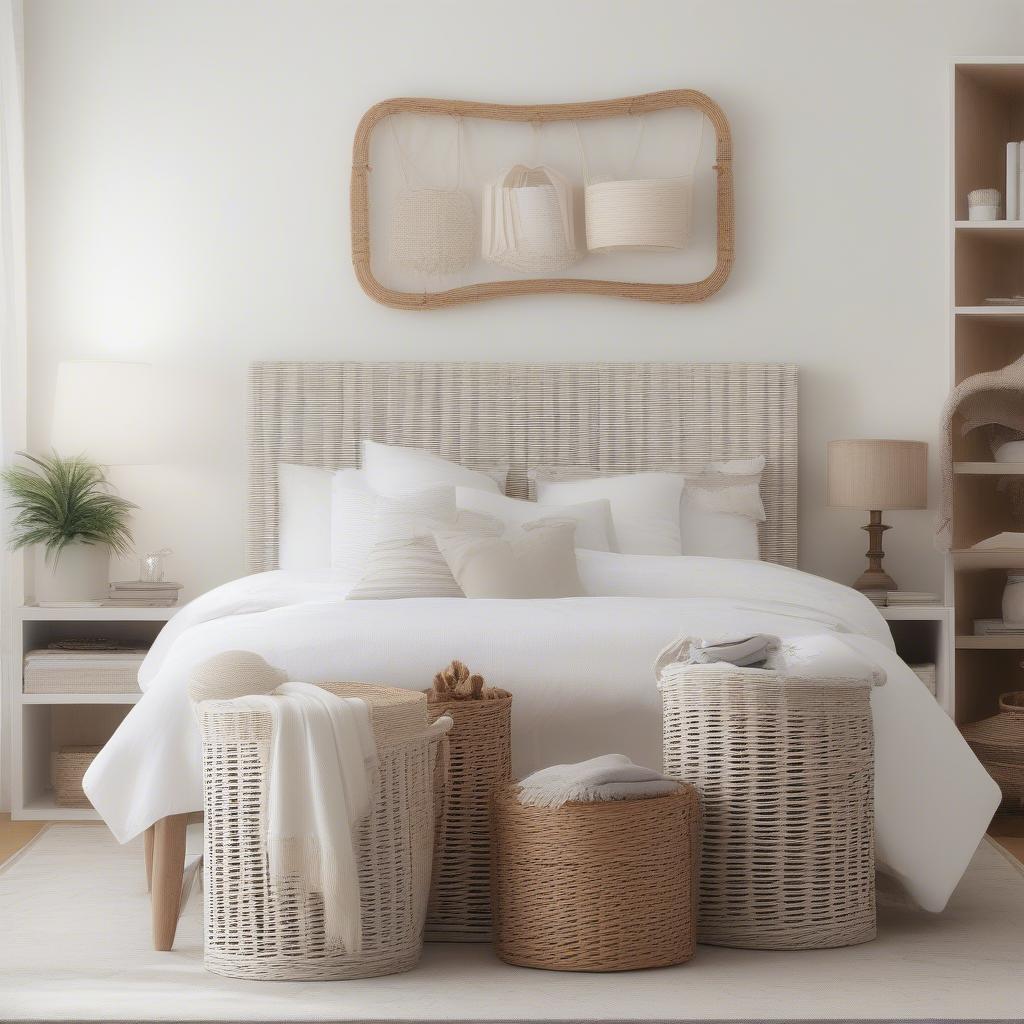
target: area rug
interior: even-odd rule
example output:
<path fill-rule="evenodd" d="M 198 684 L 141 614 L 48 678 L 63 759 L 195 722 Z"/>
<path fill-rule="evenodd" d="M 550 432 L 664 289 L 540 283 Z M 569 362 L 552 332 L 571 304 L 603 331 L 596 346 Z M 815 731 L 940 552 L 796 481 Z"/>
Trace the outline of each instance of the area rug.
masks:
<path fill-rule="evenodd" d="M 1024 870 L 992 842 L 983 843 L 946 913 L 936 916 L 892 906 L 881 910 L 879 936 L 874 942 L 837 951 L 765 952 L 700 947 L 695 960 L 683 967 L 615 975 L 587 975 L 534 971 L 501 965 L 486 945 L 429 944 L 418 968 L 407 974 L 365 981 L 297 983 L 231 981 L 207 973 L 202 966 L 202 906 L 198 887 L 186 906 L 172 953 L 151 950 L 141 846 L 119 847 L 103 827 L 51 826 L 0 871 L 0 1020 L 51 1021 L 519 1022 L 905 1020 L 1020 1021 L 1024 1016 Z"/>

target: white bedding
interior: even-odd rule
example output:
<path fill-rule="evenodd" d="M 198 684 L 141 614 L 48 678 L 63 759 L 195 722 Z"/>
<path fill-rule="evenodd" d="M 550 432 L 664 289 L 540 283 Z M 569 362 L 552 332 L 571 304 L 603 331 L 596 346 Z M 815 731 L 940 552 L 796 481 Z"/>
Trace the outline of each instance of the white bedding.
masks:
<path fill-rule="evenodd" d="M 185 689 L 192 665 L 228 648 L 254 650 L 298 681 L 358 680 L 422 689 L 440 667 L 457 657 L 513 695 L 513 769 L 518 777 L 544 766 L 616 751 L 650 767 L 660 768 L 660 701 L 651 665 L 664 644 L 682 635 L 706 636 L 760 632 L 792 637 L 838 634 L 858 655 L 887 672 L 888 683 L 872 692 L 876 740 L 876 813 L 879 861 L 925 909 L 941 910 L 963 872 L 999 802 L 998 790 L 919 679 L 896 657 L 885 621 L 862 595 L 826 580 L 767 563 L 691 557 L 635 556 L 579 551 L 580 577 L 590 598 L 510 601 L 448 598 L 345 602 L 349 582 L 335 571 L 271 572 L 231 582 L 192 602 L 167 624 L 141 668 L 140 683 L 146 692 L 93 763 L 85 779 L 85 790 L 118 839 L 124 843 L 164 815 L 202 809 L 200 742 Z"/>

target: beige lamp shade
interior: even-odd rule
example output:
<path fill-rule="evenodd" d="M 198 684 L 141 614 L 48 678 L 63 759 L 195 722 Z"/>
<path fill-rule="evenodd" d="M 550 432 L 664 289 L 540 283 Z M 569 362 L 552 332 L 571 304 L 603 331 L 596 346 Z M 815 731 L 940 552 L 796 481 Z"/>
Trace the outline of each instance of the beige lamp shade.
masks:
<path fill-rule="evenodd" d="M 58 365 L 50 443 L 54 450 L 64 456 L 83 455 L 103 465 L 149 464 L 159 461 L 154 448 L 155 442 L 154 375 L 152 366 L 148 363 L 104 361 L 65 361 Z"/>
<path fill-rule="evenodd" d="M 868 439 L 864 440 L 837 440 L 828 443 L 827 490 L 827 505 L 832 507 L 874 510 L 925 509 L 927 505 L 927 443 L 914 441 Z"/>

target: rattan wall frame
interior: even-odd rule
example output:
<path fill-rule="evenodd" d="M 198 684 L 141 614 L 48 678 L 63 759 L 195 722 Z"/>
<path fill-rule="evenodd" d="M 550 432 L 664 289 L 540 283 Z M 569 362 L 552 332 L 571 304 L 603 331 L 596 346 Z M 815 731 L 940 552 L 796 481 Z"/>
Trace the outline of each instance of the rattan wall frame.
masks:
<path fill-rule="evenodd" d="M 279 509 L 277 483 L 279 462 L 334 469 L 358 467 L 362 438 L 421 448 L 477 469 L 509 463 L 508 495 L 527 499 L 529 470 L 536 465 L 582 466 L 623 473 L 645 471 L 695 472 L 712 460 L 765 455 L 766 465 L 761 487 L 767 518 L 761 529 L 762 558 L 795 567 L 798 559 L 798 372 L 793 364 L 751 363 L 636 363 L 310 362 L 254 362 L 249 370 L 248 417 L 249 480 L 247 566 L 251 573 L 277 568 Z"/>
<path fill-rule="evenodd" d="M 701 301 L 716 293 L 727 280 L 734 260 L 735 230 L 731 134 L 727 118 L 716 102 L 697 90 L 676 89 L 608 100 L 544 105 L 513 105 L 414 97 L 388 99 L 373 106 L 361 117 L 354 139 L 350 197 L 351 211 L 352 260 L 359 283 L 370 299 L 398 309 L 436 309 L 473 301 L 523 294 L 566 293 L 605 295 L 655 302 L 682 304 Z M 689 106 L 703 112 L 714 127 L 716 139 L 716 180 L 717 222 L 716 263 L 710 275 L 699 281 L 674 284 L 615 281 L 564 277 L 505 280 L 477 283 L 435 292 L 406 292 L 388 288 L 375 277 L 371 264 L 369 188 L 371 135 L 378 124 L 392 114 L 441 115 L 534 124 L 635 115 Z"/>

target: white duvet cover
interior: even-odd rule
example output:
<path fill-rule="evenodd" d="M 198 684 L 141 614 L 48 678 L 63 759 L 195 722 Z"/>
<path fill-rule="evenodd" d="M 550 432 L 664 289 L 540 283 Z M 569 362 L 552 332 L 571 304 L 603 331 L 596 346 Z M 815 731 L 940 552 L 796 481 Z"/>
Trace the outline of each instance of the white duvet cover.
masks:
<path fill-rule="evenodd" d="M 237 648 L 255 651 L 299 681 L 353 680 L 424 689 L 437 670 L 456 657 L 513 694 L 513 758 L 517 778 L 541 767 L 616 751 L 645 766 L 660 767 L 660 700 L 651 665 L 665 644 L 683 635 L 710 636 L 764 632 L 788 638 L 831 635 L 888 676 L 888 683 L 872 692 L 876 740 L 876 811 L 878 860 L 924 909 L 941 910 L 974 852 L 999 801 L 998 790 L 922 683 L 896 656 L 886 624 L 864 596 L 838 584 L 768 563 L 691 557 L 635 556 L 579 551 L 580 574 L 589 597 L 552 600 L 429 599 L 345 602 L 349 582 L 333 571 L 272 572 L 244 578 L 211 591 L 182 610 L 162 632 L 139 672 L 144 695 L 93 763 L 84 781 L 87 794 L 120 841 L 127 841 L 164 815 L 202 809 L 201 745 L 185 688 L 192 666 L 218 652 Z"/>

